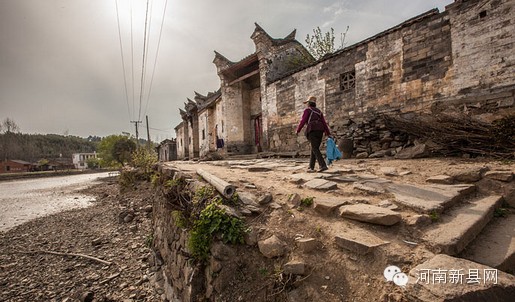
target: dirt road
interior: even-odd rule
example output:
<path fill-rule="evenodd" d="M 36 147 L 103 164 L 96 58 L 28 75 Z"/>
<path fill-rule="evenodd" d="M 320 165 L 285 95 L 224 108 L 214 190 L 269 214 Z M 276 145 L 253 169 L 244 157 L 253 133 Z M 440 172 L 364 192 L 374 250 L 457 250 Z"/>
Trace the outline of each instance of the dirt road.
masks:
<path fill-rule="evenodd" d="M 108 176 L 108 171 L 104 173 L 86 174 L 58 177 L 32 179 L 0 182 L 0 210 L 0 231 L 6 231 L 16 226 L 35 218 L 75 208 L 81 208 L 89 206 L 94 198 L 77 192 L 97 183 L 99 179 Z"/>

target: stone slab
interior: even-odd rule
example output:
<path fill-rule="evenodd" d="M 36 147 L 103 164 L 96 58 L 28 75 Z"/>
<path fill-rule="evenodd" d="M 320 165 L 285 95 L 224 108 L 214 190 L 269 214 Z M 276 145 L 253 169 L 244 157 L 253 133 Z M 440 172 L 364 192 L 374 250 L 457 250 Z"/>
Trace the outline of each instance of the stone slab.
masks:
<path fill-rule="evenodd" d="M 462 257 L 467 259 L 505 271 L 515 272 L 515 216 L 511 215 L 506 218 L 499 217 L 492 220 L 477 237 L 467 248 Z"/>
<path fill-rule="evenodd" d="M 330 198 L 318 197 L 314 199 L 314 210 L 322 214 L 327 215 L 331 214 L 335 209 L 343 205 L 348 203 L 349 202 L 341 198 Z"/>
<path fill-rule="evenodd" d="M 362 204 L 357 204 L 355 205 L 344 205 L 339 208 L 339 216 L 346 218 L 356 220 L 363 222 L 388 226 L 393 225 L 397 223 L 401 220 L 401 215 L 388 209 L 372 205 Z"/>
<path fill-rule="evenodd" d="M 338 246 L 359 254 L 364 255 L 369 253 L 375 249 L 380 246 L 388 243 L 375 236 L 368 232 L 364 230 L 357 230 L 355 231 L 349 231 L 339 235 L 335 235 L 335 241 Z"/>
<path fill-rule="evenodd" d="M 450 255 L 455 255 L 462 251 L 469 243 L 473 241 L 493 217 L 494 210 L 502 205 L 502 196 L 489 196 L 478 200 L 474 200 L 469 203 L 461 205 L 446 213 L 441 215 L 429 231 L 424 235 L 423 239 L 428 245 L 432 246 L 440 253 L 444 253 Z"/>
<path fill-rule="evenodd" d="M 370 182 L 367 182 L 363 183 L 358 183 L 354 184 L 353 188 L 358 190 L 363 191 L 369 194 L 375 195 L 378 194 L 382 194 L 386 192 L 386 190 L 379 184 Z"/>
<path fill-rule="evenodd" d="M 354 177 L 344 176 L 333 176 L 327 179 L 328 180 L 340 183 L 350 183 L 357 182 L 358 180 L 358 179 Z"/>
<path fill-rule="evenodd" d="M 435 212 L 440 213 L 457 202 L 464 198 L 475 190 L 475 185 L 444 185 L 422 186 L 395 184 L 392 185 L 388 186 L 387 190 L 395 195 L 396 202 L 402 205 L 410 208 L 420 213 L 426 213 Z"/>
<path fill-rule="evenodd" d="M 440 184 L 452 184 L 454 181 L 453 177 L 446 175 L 435 175 L 437 176 L 432 176 L 426 179 L 426 182 Z"/>
<path fill-rule="evenodd" d="M 409 273 L 409 280 L 406 289 L 406 297 L 408 301 L 440 302 L 447 301 L 512 301 L 515 296 L 515 276 L 499 271 L 497 277 L 497 285 L 492 281 L 484 282 L 484 270 L 493 268 L 470 261 L 441 254 L 433 257 L 433 258 L 415 267 Z M 437 270 L 438 269 L 446 270 L 457 269 L 464 269 L 460 272 L 464 275 L 461 283 L 457 282 L 453 283 L 449 282 L 449 272 L 446 272 L 446 283 L 441 283 L 433 282 L 432 273 L 428 282 L 417 280 L 420 276 L 422 272 Z M 469 271 L 477 269 L 481 278 L 480 283 L 468 283 Z"/>
<path fill-rule="evenodd" d="M 334 182 L 322 179 L 314 179 L 304 184 L 307 188 L 318 190 L 328 190 L 335 189 L 337 188 L 337 184 Z"/>
<path fill-rule="evenodd" d="M 316 249 L 318 244 L 316 239 L 314 238 L 298 238 L 300 239 L 296 239 L 297 247 L 298 245 L 299 249 L 305 253 L 308 253 Z"/>
<path fill-rule="evenodd" d="M 381 173 L 386 176 L 398 176 L 398 172 L 396 168 L 394 167 L 382 167 L 380 170 Z"/>
<path fill-rule="evenodd" d="M 317 177 L 316 173 L 300 173 L 296 174 L 290 175 L 290 178 L 294 180 L 309 181 L 317 178 Z"/>
<path fill-rule="evenodd" d="M 505 182 L 509 182 L 513 181 L 514 177 L 513 172 L 509 171 L 489 171 L 485 173 L 485 178 L 488 178 Z"/>

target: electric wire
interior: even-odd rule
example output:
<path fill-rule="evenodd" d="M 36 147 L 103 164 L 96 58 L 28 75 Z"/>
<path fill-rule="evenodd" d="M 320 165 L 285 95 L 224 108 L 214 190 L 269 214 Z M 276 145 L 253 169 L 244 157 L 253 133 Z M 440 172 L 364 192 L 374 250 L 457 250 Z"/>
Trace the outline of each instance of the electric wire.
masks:
<path fill-rule="evenodd" d="M 133 32 L 133 24 L 132 5 L 132 0 L 130 3 L 130 22 L 131 42 L 131 56 L 132 66 L 131 70 L 132 76 L 132 94 L 133 112 L 135 116 L 135 89 L 134 70 L 134 51 Z M 134 120 L 134 115 L 133 117 L 131 120 Z"/>
<path fill-rule="evenodd" d="M 145 108 L 145 114 L 143 115 L 146 115 L 147 110 L 153 84 L 153 81 L 157 63 L 157 60 L 159 52 L 163 28 L 167 6 L 168 0 L 166 0 L 163 12 L 162 21 L 159 35 L 156 53 L 152 74 L 150 82 L 146 105 Z"/>
<path fill-rule="evenodd" d="M 126 99 L 127 106 L 129 118 L 129 121 L 131 118 L 130 107 L 129 102 L 127 85 L 126 74 L 124 59 L 123 52 L 123 47 L 120 27 L 119 12 L 117 0 L 115 0 L 115 3 L 117 15 L 117 19 L 118 31 L 120 46 L 122 65 L 124 82 Z"/>
<path fill-rule="evenodd" d="M 143 89 L 144 81 L 145 61 L 146 54 L 145 47 L 146 49 L 147 38 L 146 34 L 147 30 L 148 14 L 149 8 L 149 0 L 147 0 L 146 14 L 145 19 L 145 24 L 143 50 L 142 70 L 141 81 L 140 93 L 139 106 L 138 121 L 140 120 L 141 116 L 142 103 Z"/>

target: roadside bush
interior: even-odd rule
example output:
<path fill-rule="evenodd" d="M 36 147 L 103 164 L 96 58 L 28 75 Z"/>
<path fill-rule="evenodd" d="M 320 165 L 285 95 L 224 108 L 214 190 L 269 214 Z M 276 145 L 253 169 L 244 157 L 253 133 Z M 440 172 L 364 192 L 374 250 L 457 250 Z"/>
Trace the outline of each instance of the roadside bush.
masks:
<path fill-rule="evenodd" d="M 149 150 L 145 148 L 139 148 L 138 150 L 132 153 L 131 158 L 131 163 L 135 168 L 139 168 L 142 172 L 146 180 L 150 181 L 151 175 L 155 165 L 158 161 L 158 157 L 156 152 L 152 150 Z"/>

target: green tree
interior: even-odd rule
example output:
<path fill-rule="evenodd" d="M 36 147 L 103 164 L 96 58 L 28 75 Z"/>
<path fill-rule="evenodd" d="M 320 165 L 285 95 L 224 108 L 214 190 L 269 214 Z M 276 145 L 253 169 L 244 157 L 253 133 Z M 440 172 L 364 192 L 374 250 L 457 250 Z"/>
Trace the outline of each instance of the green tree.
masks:
<path fill-rule="evenodd" d="M 340 44 L 337 49 L 335 46 L 335 41 L 334 30 L 335 29 L 331 28 L 330 32 L 322 33 L 320 26 L 313 30 L 313 35 L 307 34 L 306 41 L 305 39 L 307 49 L 313 56 L 317 60 L 323 57 L 324 55 L 332 53 L 338 50 L 343 48 L 345 44 L 345 39 L 349 29 L 347 25 L 346 31 L 340 34 L 341 39 Z"/>
<path fill-rule="evenodd" d="M 133 140 L 123 136 L 123 137 L 115 142 L 113 146 L 112 155 L 115 160 L 122 165 L 124 165 L 130 161 L 131 159 L 131 153 L 135 151 L 137 147 L 136 148 L 136 144 Z"/>
<path fill-rule="evenodd" d="M 118 167 L 127 163 L 130 159 L 130 154 L 136 149 L 136 145 L 134 141 L 123 135 L 111 135 L 102 139 L 102 140 L 98 146 L 97 150 L 101 159 L 99 164 L 104 167 Z"/>
<path fill-rule="evenodd" d="M 99 164 L 99 160 L 98 159 L 94 157 L 91 157 L 86 160 L 86 165 L 87 163 L 88 168 L 93 169 L 98 168 Z"/>

